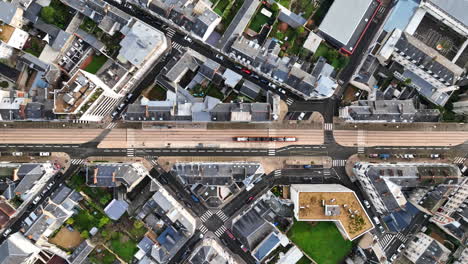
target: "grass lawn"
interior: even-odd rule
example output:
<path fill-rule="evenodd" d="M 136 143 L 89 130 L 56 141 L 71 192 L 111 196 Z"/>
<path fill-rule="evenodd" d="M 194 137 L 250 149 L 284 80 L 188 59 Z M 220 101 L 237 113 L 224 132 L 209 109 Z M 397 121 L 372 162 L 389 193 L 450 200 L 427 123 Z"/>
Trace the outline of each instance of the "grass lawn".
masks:
<path fill-rule="evenodd" d="M 113 264 L 116 259 L 115 255 L 110 252 L 106 249 L 104 248 L 100 248 L 100 253 L 99 251 L 98 253 L 96 248 L 90 256 L 89 259 L 92 262 L 90 263 L 103 264 Z"/>
<path fill-rule="evenodd" d="M 167 90 L 162 87 L 158 85 L 154 85 L 156 86 L 153 86 L 149 92 L 148 92 L 146 97 L 150 100 L 165 100 L 166 98 Z"/>
<path fill-rule="evenodd" d="M 216 13 L 221 16 L 222 16 L 224 12 L 229 5 L 230 4 L 230 0 L 220 0 L 216 6 L 215 5 L 214 12 Z"/>
<path fill-rule="evenodd" d="M 292 3 L 291 7 L 291 11 L 297 14 L 301 14 L 302 17 L 306 19 L 308 19 L 312 14 L 315 10 L 315 9 L 314 5 L 312 5 L 310 0 L 296 0 Z"/>
<path fill-rule="evenodd" d="M 126 236 L 122 234 L 118 233 L 114 233 L 113 236 L 112 240 L 110 241 L 110 245 L 113 252 L 114 252 L 125 261 L 130 262 L 133 258 L 134 254 L 138 251 L 137 247 L 137 243 Z"/>
<path fill-rule="evenodd" d="M 288 237 L 307 254 L 318 263 L 323 264 L 333 264 L 340 263 L 343 259 L 350 251 L 352 248 L 352 241 L 344 240 L 334 223 L 330 222 L 317 222 L 315 226 L 313 226 L 307 222 L 295 222 L 294 224 L 288 233 Z"/>
<path fill-rule="evenodd" d="M 289 9 L 290 1 L 291 0 L 281 0 L 277 1 L 279 4 Z"/>
<path fill-rule="evenodd" d="M 105 56 L 101 54 L 100 56 L 93 56 L 91 63 L 87 66 L 84 70 L 90 73 L 94 74 L 104 65 L 108 58 Z"/>
<path fill-rule="evenodd" d="M 312 262 L 305 256 L 304 256 L 295 264 L 309 264 Z"/>
<path fill-rule="evenodd" d="M 256 32 L 260 32 L 261 29 L 264 24 L 267 24 L 270 18 L 269 18 L 259 12 L 252 18 L 251 24 L 250 22 L 249 28 Z M 260 11 L 262 9 L 261 7 Z"/>
<path fill-rule="evenodd" d="M 37 57 L 39 57 L 41 53 L 45 46 L 44 42 L 42 41 L 36 37 L 30 37 L 30 38 L 26 45 L 27 46 L 24 50 L 24 51 L 33 55 Z"/>
<path fill-rule="evenodd" d="M 210 84 L 207 88 L 206 91 L 206 95 L 223 100 L 225 96 L 224 95 L 215 85 Z"/>
<path fill-rule="evenodd" d="M 221 22 L 224 26 L 224 30 L 227 28 L 237 13 L 243 4 L 244 0 L 235 0 L 235 1 L 229 9 L 224 12 L 223 11 L 222 22 Z"/>
<path fill-rule="evenodd" d="M 77 215 L 74 218 L 73 216 L 74 222 L 73 226 L 77 228 L 77 229 L 81 231 L 88 230 L 88 231 L 97 224 L 97 219 L 86 210 L 80 210 Z"/>

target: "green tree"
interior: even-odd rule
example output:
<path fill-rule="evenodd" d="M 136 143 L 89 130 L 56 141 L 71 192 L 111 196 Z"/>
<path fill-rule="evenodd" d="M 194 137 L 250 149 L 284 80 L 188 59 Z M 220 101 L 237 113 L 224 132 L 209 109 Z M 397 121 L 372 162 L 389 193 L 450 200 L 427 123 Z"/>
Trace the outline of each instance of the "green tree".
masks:
<path fill-rule="evenodd" d="M 133 224 L 134 228 L 138 229 L 142 228 L 144 224 L 143 223 L 142 221 L 138 220 L 134 221 Z"/>
<path fill-rule="evenodd" d="M 109 223 L 110 221 L 111 220 L 107 217 L 105 216 L 99 219 L 98 227 L 102 227 Z"/>
<path fill-rule="evenodd" d="M 302 26 L 300 26 L 296 28 L 295 31 L 297 35 L 301 35 L 305 32 L 305 28 Z"/>
<path fill-rule="evenodd" d="M 277 3 L 276 2 L 272 4 L 271 7 L 272 13 L 273 11 L 276 15 L 278 13 L 279 9 L 279 7 Z"/>
<path fill-rule="evenodd" d="M 69 218 L 66 220 L 66 224 L 71 225 L 73 225 L 75 221 L 74 218 Z"/>
<path fill-rule="evenodd" d="M 46 23 L 53 24 L 55 20 L 55 10 L 53 7 L 47 6 L 48 7 L 43 7 L 41 10 L 40 16 Z"/>
<path fill-rule="evenodd" d="M 89 236 L 90 236 L 88 231 L 86 230 L 82 231 L 82 233 L 81 231 L 80 236 L 85 239 L 89 238 Z"/>
<path fill-rule="evenodd" d="M 339 55 L 339 52 L 337 50 L 333 49 L 332 49 L 327 52 L 326 57 L 329 62 L 333 62 L 334 60 L 338 59 Z"/>

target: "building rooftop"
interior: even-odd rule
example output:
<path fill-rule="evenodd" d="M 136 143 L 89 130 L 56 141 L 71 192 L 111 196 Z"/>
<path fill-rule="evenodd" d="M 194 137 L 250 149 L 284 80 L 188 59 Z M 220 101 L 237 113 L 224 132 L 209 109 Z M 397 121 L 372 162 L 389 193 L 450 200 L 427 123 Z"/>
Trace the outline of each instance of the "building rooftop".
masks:
<path fill-rule="evenodd" d="M 365 233 L 374 228 L 372 223 L 364 208 L 355 193 L 351 190 L 341 185 L 333 184 L 319 184 L 315 185 L 291 185 L 291 194 L 294 204 L 294 209 L 296 217 L 299 221 L 334 221 L 340 225 L 342 230 L 344 230 L 348 239 L 353 240 Z"/>
<path fill-rule="evenodd" d="M 0 21 L 6 24 L 10 24 L 15 14 L 16 14 L 17 8 L 14 4 L 4 1 L 0 1 Z"/>
<path fill-rule="evenodd" d="M 356 32 L 361 23 L 365 25 L 369 22 L 364 20 L 370 18 L 369 10 L 375 0 L 357 0 L 353 1 L 343 0 L 335 0 L 320 25 L 319 30 L 340 42 L 342 45 L 346 46 L 352 39 L 355 34 L 361 35 L 361 32 Z"/>
<path fill-rule="evenodd" d="M 117 58 L 125 63 L 128 62 L 135 66 L 140 67 L 144 62 L 155 50 L 162 51 L 166 49 L 167 45 L 165 35 L 161 32 L 137 20 L 129 27 L 123 32 L 125 36 L 120 43 L 121 48 L 119 54 Z"/>
<path fill-rule="evenodd" d="M 129 205 L 126 201 L 113 199 L 106 207 L 104 210 L 107 216 L 109 216 L 110 219 L 117 221 L 127 210 L 129 206 Z"/>
<path fill-rule="evenodd" d="M 428 1 L 436 6 L 452 17 L 464 24 L 465 27 L 468 27 L 468 17 L 466 14 L 465 10 L 468 10 L 468 1 L 461 0 L 457 1 L 437 0 L 428 0 Z"/>

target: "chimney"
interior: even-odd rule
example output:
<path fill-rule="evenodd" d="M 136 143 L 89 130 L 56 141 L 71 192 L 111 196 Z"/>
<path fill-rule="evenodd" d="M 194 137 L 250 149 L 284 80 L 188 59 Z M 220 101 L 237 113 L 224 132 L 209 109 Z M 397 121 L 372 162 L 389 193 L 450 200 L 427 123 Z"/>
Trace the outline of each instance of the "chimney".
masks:
<path fill-rule="evenodd" d="M 94 184 L 97 184 L 97 178 L 98 170 L 100 169 L 96 168 L 94 170 L 94 182 L 93 180 Z"/>
<path fill-rule="evenodd" d="M 12 174 L 13 181 L 15 181 L 19 180 L 18 173 L 18 168 L 15 168 L 13 171 L 13 176 Z"/>
<path fill-rule="evenodd" d="M 145 114 L 146 118 L 150 118 L 149 117 L 148 105 L 146 105 L 145 108 Z"/>
<path fill-rule="evenodd" d="M 112 174 L 112 182 L 115 182 L 115 177 L 116 173 L 114 171 Z"/>

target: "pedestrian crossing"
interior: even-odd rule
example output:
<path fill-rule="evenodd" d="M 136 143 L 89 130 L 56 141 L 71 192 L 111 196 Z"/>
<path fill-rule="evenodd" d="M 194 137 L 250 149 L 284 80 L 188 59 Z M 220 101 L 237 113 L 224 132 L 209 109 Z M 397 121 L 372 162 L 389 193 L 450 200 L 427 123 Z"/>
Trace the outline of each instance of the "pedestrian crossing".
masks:
<path fill-rule="evenodd" d="M 399 232 L 400 233 L 397 233 L 396 237 L 401 241 L 404 243 L 406 243 L 406 242 L 408 239 L 408 237 L 403 234 Z"/>
<path fill-rule="evenodd" d="M 204 225 L 201 225 L 199 229 L 201 230 L 199 231 L 203 234 L 206 234 L 208 232 L 208 228 Z"/>
<path fill-rule="evenodd" d="M 280 177 L 282 173 L 282 171 L 280 170 L 275 170 L 274 173 L 275 178 L 276 177 Z"/>
<path fill-rule="evenodd" d="M 333 123 L 325 123 L 324 126 L 324 130 L 327 131 L 333 131 Z"/>
<path fill-rule="evenodd" d="M 391 234 L 388 233 L 384 235 L 379 241 L 380 246 L 384 249 L 387 247 L 394 238 L 395 236 L 392 234 Z"/>
<path fill-rule="evenodd" d="M 200 217 L 202 221 L 202 222 L 206 222 L 213 214 L 213 212 L 209 210 L 207 211 Z"/>
<path fill-rule="evenodd" d="M 268 151 L 268 155 L 271 156 L 275 156 L 276 152 L 276 150 L 274 149 L 269 149 Z"/>
<path fill-rule="evenodd" d="M 224 222 L 225 222 L 230 218 L 221 210 L 220 210 L 216 212 L 216 215 Z"/>
<path fill-rule="evenodd" d="M 118 124 L 115 122 L 111 122 L 111 124 L 110 122 L 106 128 L 107 129 L 112 129 Z"/>
<path fill-rule="evenodd" d="M 346 160 L 332 160 L 332 166 L 335 167 L 344 167 L 346 164 Z"/>
<path fill-rule="evenodd" d="M 128 157 L 134 157 L 135 155 L 135 150 L 132 148 L 128 148 L 126 151 Z"/>
<path fill-rule="evenodd" d="M 154 167 L 158 166 L 158 164 L 156 160 L 155 160 L 153 156 L 149 156 L 151 157 L 145 157 Z"/>
<path fill-rule="evenodd" d="M 385 12 L 386 8 L 383 6 L 381 6 L 378 11 L 379 14 L 381 14 Z"/>
<path fill-rule="evenodd" d="M 459 164 L 463 164 L 467 158 L 465 157 L 457 157 L 454 159 L 454 163 Z"/>
<path fill-rule="evenodd" d="M 294 100 L 290 98 L 287 98 L 286 101 L 287 105 L 292 105 L 294 102 Z"/>
<path fill-rule="evenodd" d="M 175 36 L 176 31 L 172 28 L 168 28 L 167 31 L 166 35 L 167 35 L 168 38 L 173 38 L 174 34 Z"/>
<path fill-rule="evenodd" d="M 358 150 L 358 154 L 363 154 L 365 151 L 365 146 L 364 148 L 365 142 L 365 137 L 364 130 L 360 130 L 362 129 L 358 130 L 357 142 Z"/>
<path fill-rule="evenodd" d="M 86 161 L 83 159 L 71 159 L 71 164 L 74 165 L 79 165 L 84 163 Z"/>
<path fill-rule="evenodd" d="M 180 52 L 182 52 L 181 49 L 182 51 L 183 47 L 181 44 L 174 42 L 172 42 L 172 47 L 176 49 Z"/>
<path fill-rule="evenodd" d="M 73 119 L 73 121 L 71 122 L 75 123 L 79 123 L 86 124 L 91 122 L 89 121 L 83 120 Z"/>
<path fill-rule="evenodd" d="M 221 237 L 224 233 L 226 231 L 226 227 L 223 225 L 215 231 L 215 235 L 219 237 Z"/>
<path fill-rule="evenodd" d="M 323 171 L 323 175 L 326 176 L 330 176 L 331 174 L 330 170 L 328 169 L 324 169 Z"/>

